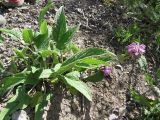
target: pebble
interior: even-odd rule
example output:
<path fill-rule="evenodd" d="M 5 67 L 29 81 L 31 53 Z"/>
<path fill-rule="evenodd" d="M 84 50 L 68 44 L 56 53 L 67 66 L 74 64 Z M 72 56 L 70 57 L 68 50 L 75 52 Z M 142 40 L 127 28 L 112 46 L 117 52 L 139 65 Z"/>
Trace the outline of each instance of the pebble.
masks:
<path fill-rule="evenodd" d="M 5 26 L 6 22 L 6 20 L 1 14 L 0 17 L 0 27 L 1 27 Z"/>
<path fill-rule="evenodd" d="M 118 116 L 114 114 L 110 114 L 108 120 L 118 120 Z"/>
<path fill-rule="evenodd" d="M 13 120 L 29 120 L 29 118 L 27 114 L 24 110 L 19 110 L 21 111 L 18 111 L 14 113 L 13 112 L 12 119 Z"/>

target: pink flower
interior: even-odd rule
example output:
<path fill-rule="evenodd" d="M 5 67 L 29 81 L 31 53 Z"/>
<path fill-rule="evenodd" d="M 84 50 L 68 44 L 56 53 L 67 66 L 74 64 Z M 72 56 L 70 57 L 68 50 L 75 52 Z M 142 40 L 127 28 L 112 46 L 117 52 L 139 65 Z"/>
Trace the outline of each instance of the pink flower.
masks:
<path fill-rule="evenodd" d="M 147 47 L 143 44 L 136 43 L 132 43 L 126 47 L 128 48 L 128 53 L 132 55 L 133 56 L 139 56 L 145 53 L 145 48 Z"/>
<path fill-rule="evenodd" d="M 104 73 L 104 76 L 109 76 L 111 74 L 112 70 L 112 68 L 103 66 L 99 69 Z"/>

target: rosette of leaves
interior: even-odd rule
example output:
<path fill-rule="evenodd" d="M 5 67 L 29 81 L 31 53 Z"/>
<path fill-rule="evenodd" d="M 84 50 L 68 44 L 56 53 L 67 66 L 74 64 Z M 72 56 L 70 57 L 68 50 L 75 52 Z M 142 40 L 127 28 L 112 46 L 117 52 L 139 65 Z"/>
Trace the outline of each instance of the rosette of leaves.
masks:
<path fill-rule="evenodd" d="M 82 50 L 77 47 L 71 40 L 77 31 L 80 26 L 68 27 L 67 25 L 65 16 L 64 11 L 64 6 L 60 7 L 55 16 L 54 22 L 53 26 L 48 26 L 47 22 L 44 18 L 45 13 L 52 7 L 52 3 L 50 2 L 40 11 L 39 20 L 39 30 L 40 31 L 36 32 L 31 29 L 24 29 L 16 37 L 20 39 L 23 38 L 20 42 L 24 44 L 24 48 L 20 49 L 14 49 L 15 54 L 12 58 L 12 68 L 10 71 L 10 76 L 4 78 L 1 83 L 0 92 L 0 97 L 4 96 L 7 91 L 13 91 L 14 95 L 12 98 L 7 101 L 7 105 L 2 110 L 0 113 L 0 119 L 8 120 L 12 113 L 19 109 L 23 109 L 29 106 L 35 108 L 35 120 L 41 120 L 42 118 L 44 107 L 47 103 L 47 102 L 51 97 L 53 93 L 51 87 L 58 83 L 65 84 L 69 90 L 74 91 L 78 91 L 86 97 L 90 101 L 92 100 L 92 96 L 91 91 L 84 81 L 80 79 L 80 74 L 88 70 L 93 70 L 96 72 L 91 76 L 87 76 L 85 81 L 89 80 L 90 81 L 95 80 L 92 78 L 96 78 L 100 81 L 103 76 L 103 74 L 98 71 L 99 65 L 104 64 L 115 59 L 116 57 L 114 54 L 106 50 L 99 48 L 87 48 Z M 1 29 L 0 31 L 9 33 L 9 35 L 16 36 L 15 31 L 5 29 Z M 21 63 L 20 65 L 16 64 L 20 61 Z"/>

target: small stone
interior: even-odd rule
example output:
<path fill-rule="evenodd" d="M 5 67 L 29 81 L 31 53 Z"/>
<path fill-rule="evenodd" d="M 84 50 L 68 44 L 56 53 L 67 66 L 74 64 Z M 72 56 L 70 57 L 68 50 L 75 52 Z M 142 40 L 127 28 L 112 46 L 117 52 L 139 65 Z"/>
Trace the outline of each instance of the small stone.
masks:
<path fill-rule="evenodd" d="M 27 114 L 24 110 L 19 110 L 21 111 L 18 111 L 12 114 L 12 120 L 29 120 L 29 118 Z"/>
<path fill-rule="evenodd" d="M 5 26 L 6 22 L 6 20 L 1 14 L 0 17 L 0 27 L 1 27 Z"/>
<path fill-rule="evenodd" d="M 109 120 L 118 120 L 118 116 L 114 114 L 110 114 L 109 116 Z"/>
<path fill-rule="evenodd" d="M 68 113 L 72 112 L 71 111 L 70 107 L 68 106 L 65 107 L 65 112 Z"/>

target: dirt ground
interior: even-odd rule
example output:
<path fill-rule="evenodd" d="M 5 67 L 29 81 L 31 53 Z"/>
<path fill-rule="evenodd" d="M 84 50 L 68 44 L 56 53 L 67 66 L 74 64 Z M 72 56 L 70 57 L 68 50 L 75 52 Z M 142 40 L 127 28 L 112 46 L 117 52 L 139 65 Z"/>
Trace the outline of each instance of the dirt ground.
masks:
<path fill-rule="evenodd" d="M 130 99 L 130 94 L 128 90 L 130 85 L 134 85 L 137 90 L 141 93 L 145 92 L 148 89 L 144 80 L 143 79 L 143 75 L 140 71 L 137 66 L 132 60 L 128 60 L 123 63 L 117 63 L 117 65 L 113 67 L 112 79 L 105 79 L 100 82 L 92 83 L 88 82 L 88 86 L 91 88 L 93 96 L 93 101 L 91 102 L 87 101 L 81 94 L 75 95 L 71 95 L 69 92 L 68 93 L 63 85 L 57 85 L 53 90 L 54 95 L 47 107 L 44 115 L 44 119 L 49 120 L 112 120 L 110 116 L 115 115 L 117 118 L 117 120 L 132 120 L 130 119 L 138 120 L 138 116 L 140 116 L 140 111 L 139 107 L 134 101 Z M 125 26 L 131 24 L 134 20 L 125 17 L 125 7 L 118 1 L 113 1 L 106 4 L 99 0 L 55 0 L 55 7 L 48 12 L 46 16 L 48 23 L 52 24 L 54 15 L 56 10 L 62 5 L 64 5 L 69 25 L 81 24 L 80 29 L 76 36 L 75 35 L 74 40 L 81 48 L 94 47 L 99 47 L 103 48 L 108 49 L 117 54 L 120 53 L 121 46 L 117 42 L 114 36 L 114 29 L 120 25 Z M 15 9 L 0 7 L 0 13 L 4 15 L 7 19 L 7 23 L 6 27 L 17 28 L 32 28 L 37 29 L 38 24 L 37 19 L 39 11 L 45 3 L 40 2 L 34 5 L 25 4 L 24 6 Z M 12 47 L 21 47 L 21 45 L 14 41 L 9 38 L 5 38 L 5 44 L 0 49 L 0 58 L 6 66 L 9 64 L 9 59 L 12 54 Z M 33 115 L 33 111 L 31 110 L 28 112 L 31 117 Z M 32 120 L 32 117 L 29 118 Z"/>

